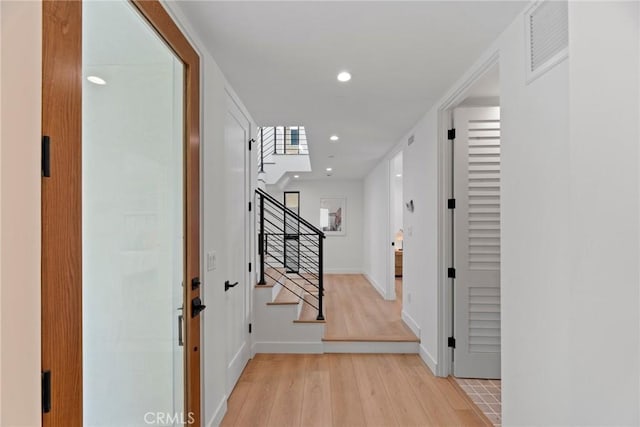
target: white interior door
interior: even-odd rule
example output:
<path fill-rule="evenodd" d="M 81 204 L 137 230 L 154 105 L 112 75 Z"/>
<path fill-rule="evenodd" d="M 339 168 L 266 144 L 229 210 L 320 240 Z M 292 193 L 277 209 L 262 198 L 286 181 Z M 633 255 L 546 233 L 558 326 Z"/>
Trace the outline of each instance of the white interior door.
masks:
<path fill-rule="evenodd" d="M 248 264 L 246 246 L 249 230 L 247 219 L 248 196 L 247 192 L 248 174 L 247 162 L 249 161 L 248 142 L 250 135 L 250 122 L 228 95 L 224 137 L 226 194 L 225 200 L 227 243 L 227 280 L 232 284 L 239 283 L 225 292 L 227 317 L 227 389 L 230 393 L 250 357 L 250 349 L 248 331 L 249 315 L 248 306 L 249 284 L 247 280 L 248 274 Z"/>
<path fill-rule="evenodd" d="M 500 379 L 501 350 L 500 324 L 500 107 L 457 108 L 453 114 L 456 133 L 454 145 L 454 195 L 456 202 L 454 213 L 454 265 L 457 273 L 454 282 L 454 335 L 456 342 L 454 353 L 453 372 L 456 377 Z"/>

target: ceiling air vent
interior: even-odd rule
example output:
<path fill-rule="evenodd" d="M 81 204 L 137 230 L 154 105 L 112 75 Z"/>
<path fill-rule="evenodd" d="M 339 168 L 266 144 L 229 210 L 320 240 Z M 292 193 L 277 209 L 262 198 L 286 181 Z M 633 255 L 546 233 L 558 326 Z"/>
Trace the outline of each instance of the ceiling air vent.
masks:
<path fill-rule="evenodd" d="M 549 70 L 568 56 L 568 1 L 545 0 L 534 4 L 525 14 L 525 20 L 527 51 L 527 83 L 529 83 Z"/>

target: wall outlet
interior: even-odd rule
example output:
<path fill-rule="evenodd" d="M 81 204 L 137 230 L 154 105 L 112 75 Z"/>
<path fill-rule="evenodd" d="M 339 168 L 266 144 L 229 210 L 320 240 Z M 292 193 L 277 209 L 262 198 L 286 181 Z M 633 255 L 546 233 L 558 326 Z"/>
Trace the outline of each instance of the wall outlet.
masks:
<path fill-rule="evenodd" d="M 217 255 L 215 251 L 213 251 L 207 253 L 207 271 L 212 271 L 216 269 L 217 267 Z"/>
<path fill-rule="evenodd" d="M 407 293 L 407 303 L 410 304 L 411 302 L 412 295 L 409 291 L 409 293 Z"/>
<path fill-rule="evenodd" d="M 413 227 L 411 226 L 410 225 L 407 229 L 408 236 L 412 236 L 413 232 Z"/>

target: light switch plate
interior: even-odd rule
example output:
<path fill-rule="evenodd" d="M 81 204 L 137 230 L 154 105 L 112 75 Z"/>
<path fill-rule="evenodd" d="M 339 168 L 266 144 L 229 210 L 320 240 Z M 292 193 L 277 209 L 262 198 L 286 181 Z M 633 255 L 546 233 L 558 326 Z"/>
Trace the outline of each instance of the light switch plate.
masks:
<path fill-rule="evenodd" d="M 207 271 L 212 271 L 216 269 L 217 267 L 217 256 L 215 251 L 212 251 L 207 253 Z"/>

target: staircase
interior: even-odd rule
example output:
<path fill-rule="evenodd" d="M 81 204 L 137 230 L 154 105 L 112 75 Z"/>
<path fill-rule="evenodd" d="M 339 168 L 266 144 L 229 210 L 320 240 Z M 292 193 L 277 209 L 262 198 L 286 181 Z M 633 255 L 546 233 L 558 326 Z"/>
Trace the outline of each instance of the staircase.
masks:
<path fill-rule="evenodd" d="M 262 190 L 256 189 L 259 271 L 259 278 L 254 290 L 254 305 L 253 352 L 323 353 L 322 338 L 324 334 L 324 301 L 322 256 L 324 233 L 271 196 Z"/>
<path fill-rule="evenodd" d="M 301 126 L 275 126 L 271 127 L 261 127 L 258 131 L 258 180 L 267 185 L 277 185 L 281 188 L 285 187 L 291 173 L 307 172 L 311 171 L 311 166 L 305 128 Z"/>

